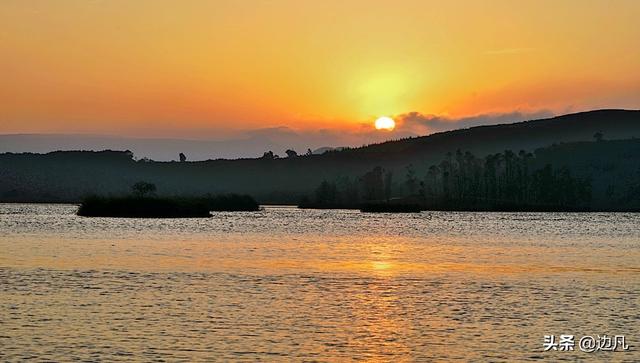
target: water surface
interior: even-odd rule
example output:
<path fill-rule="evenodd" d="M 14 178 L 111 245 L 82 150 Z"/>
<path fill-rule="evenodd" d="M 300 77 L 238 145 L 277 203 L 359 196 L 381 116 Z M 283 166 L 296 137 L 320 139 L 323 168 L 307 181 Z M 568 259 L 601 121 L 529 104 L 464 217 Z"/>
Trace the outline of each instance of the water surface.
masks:
<path fill-rule="evenodd" d="M 626 335 L 629 345 L 640 345 L 640 215 L 617 213 L 490 213 L 424 212 L 420 214 L 363 214 L 356 211 L 322 211 L 270 206 L 259 212 L 217 213 L 211 219 L 142 219 L 86 218 L 74 216 L 76 206 L 58 205 L 1 204 L 0 215 L 0 360 L 50 360 L 191 361 L 198 360 L 367 361 L 576 360 L 639 361 L 638 349 L 617 353 L 542 352 L 543 335 Z"/>

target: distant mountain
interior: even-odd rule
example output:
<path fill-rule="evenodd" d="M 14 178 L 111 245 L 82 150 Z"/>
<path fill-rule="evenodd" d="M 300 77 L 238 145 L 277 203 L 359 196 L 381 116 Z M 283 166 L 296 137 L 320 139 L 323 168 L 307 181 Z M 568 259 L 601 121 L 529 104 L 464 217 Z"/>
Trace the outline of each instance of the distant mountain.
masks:
<path fill-rule="evenodd" d="M 355 153 L 387 155 L 392 158 L 431 159 L 431 155 L 436 156 L 459 149 L 471 151 L 479 155 L 498 152 L 508 149 L 517 151 L 522 149 L 531 150 L 556 143 L 582 141 L 593 141 L 595 133 L 601 133 L 604 139 L 626 139 L 640 136 L 640 110 L 597 110 L 559 116 L 546 119 L 527 121 L 515 123 L 473 127 L 402 140 L 385 142 L 353 150 Z"/>
<path fill-rule="evenodd" d="M 238 158 L 259 157 L 264 151 L 271 150 L 277 153 L 282 153 L 291 146 L 278 143 L 263 135 L 252 135 L 248 137 L 229 140 L 198 140 L 159 138 L 135 138 L 99 135 L 67 134 L 15 134 L 11 135 L 0 135 L 0 152 L 33 152 L 44 153 L 52 151 L 60 151 L 83 150 L 91 151 L 108 150 L 131 150 L 137 158 L 149 158 L 154 160 L 165 161 L 178 160 L 179 153 L 185 153 L 190 160 L 204 160 L 222 158 Z"/>
<path fill-rule="evenodd" d="M 196 161 L 222 159 L 255 158 L 269 150 L 283 157 L 288 149 L 292 149 L 303 155 L 309 149 L 321 148 L 324 153 L 324 147 L 334 145 L 359 145 L 383 140 L 384 134 L 379 132 L 345 133 L 334 130 L 314 130 L 298 131 L 283 127 L 261 129 L 240 131 L 237 135 L 227 139 L 209 140 L 199 139 L 155 138 L 140 138 L 83 134 L 16 134 L 0 135 L 0 152 L 30 152 L 45 153 L 53 151 L 70 151 L 81 150 L 90 151 L 113 150 L 131 150 L 137 159 L 147 158 L 159 161 L 178 160 L 179 153 L 184 153 L 189 161 Z M 404 135 L 412 135 L 405 132 Z"/>
<path fill-rule="evenodd" d="M 76 201 L 83 195 L 94 193 L 103 194 L 126 193 L 132 184 L 142 180 L 155 183 L 160 194 L 195 194 L 225 192 L 249 193 L 262 202 L 288 203 L 295 202 L 302 196 L 312 193 L 321 181 L 349 178 L 358 178 L 377 165 L 393 173 L 395 182 L 398 186 L 402 185 L 407 165 L 412 164 L 416 174 L 422 179 L 430 165 L 441 162 L 448 152 L 469 151 L 479 157 L 509 149 L 515 152 L 522 150 L 533 151 L 538 148 L 559 144 L 586 141 L 595 144 L 596 139 L 608 140 L 640 138 L 640 110 L 598 110 L 567 115 L 546 119 L 491 126 L 483 126 L 388 142 L 357 148 L 328 151 L 321 155 L 300 156 L 296 158 L 220 160 L 193 162 L 171 162 L 135 161 L 130 154 L 122 152 L 60 152 L 44 154 L 0 154 L 0 200 L 65 201 Z M 634 154 L 637 148 L 629 146 L 626 152 Z M 571 161 L 571 157 L 563 154 L 562 159 Z"/>
<path fill-rule="evenodd" d="M 405 137 L 414 136 L 409 132 L 400 131 L 392 134 L 377 132 L 344 133 L 329 130 L 297 131 L 284 127 L 276 127 L 241 132 L 234 138 L 215 140 L 163 138 L 140 138 L 83 134 L 20 134 L 0 135 L 0 152 L 28 152 L 45 153 L 53 151 L 63 151 L 84 150 L 89 151 L 112 150 L 131 150 L 137 159 L 147 158 L 159 161 L 178 160 L 179 153 L 184 153 L 189 161 L 196 161 L 220 159 L 257 158 L 267 150 L 284 157 L 286 149 L 292 149 L 303 155 L 309 147 L 316 154 L 345 149 L 337 145 L 361 145 L 380 141 L 385 136 Z M 452 147 L 473 148 L 480 150 L 500 151 L 500 148 L 529 148 L 544 145 L 550 142 L 589 140 L 600 127 L 606 138 L 615 139 L 627 134 L 629 125 L 625 121 L 634 111 L 602 110 L 563 116 L 548 119 L 511 124 L 515 131 L 502 125 L 475 127 L 396 141 L 384 142 L 367 148 L 367 152 L 373 152 L 389 150 L 396 152 L 404 150 L 440 152 L 442 146 L 447 149 Z M 609 125 L 601 118 L 612 118 L 616 120 L 615 125 Z M 523 118 L 523 114 L 509 115 L 516 120 Z M 496 142 L 490 145 L 489 138 L 495 138 Z M 499 117 L 493 120 L 504 120 L 509 118 Z M 526 132 L 517 136 L 518 130 Z M 449 124 L 441 120 L 440 124 Z"/>

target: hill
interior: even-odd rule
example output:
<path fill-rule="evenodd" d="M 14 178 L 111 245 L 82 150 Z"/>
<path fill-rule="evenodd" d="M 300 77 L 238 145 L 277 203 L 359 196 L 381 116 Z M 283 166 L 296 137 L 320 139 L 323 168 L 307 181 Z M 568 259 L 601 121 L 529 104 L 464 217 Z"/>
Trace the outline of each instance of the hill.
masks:
<path fill-rule="evenodd" d="M 210 193 L 248 193 L 263 203 L 296 203 L 303 196 L 313 194 L 320 181 L 359 177 L 378 166 L 395 175 L 394 191 L 400 193 L 407 166 L 412 165 L 413 171 L 421 180 L 431 164 L 440 162 L 448 152 L 467 151 L 480 158 L 490 154 L 507 150 L 532 152 L 539 148 L 579 142 L 593 141 L 596 133 L 602 134 L 604 140 L 640 138 L 640 111 L 614 110 L 599 110 L 561 116 L 547 119 L 491 126 L 483 126 L 388 142 L 363 147 L 290 158 L 271 158 L 203 161 L 197 162 L 158 162 L 146 160 L 135 160 L 130 152 L 120 151 L 87 152 L 83 151 L 53 152 L 45 154 L 9 153 L 0 154 L 0 201 L 23 201 L 78 202 L 83 196 L 92 194 L 115 195 L 126 193 L 132 184 L 142 180 L 154 183 L 167 195 L 200 195 Z M 584 161 L 572 156 L 570 146 L 559 159 L 566 160 L 574 166 Z M 625 152 L 637 156 L 636 140 L 628 140 Z M 605 159 L 604 163 L 615 163 L 616 154 L 603 150 Z M 588 148 L 603 148 L 611 143 L 587 142 Z"/>

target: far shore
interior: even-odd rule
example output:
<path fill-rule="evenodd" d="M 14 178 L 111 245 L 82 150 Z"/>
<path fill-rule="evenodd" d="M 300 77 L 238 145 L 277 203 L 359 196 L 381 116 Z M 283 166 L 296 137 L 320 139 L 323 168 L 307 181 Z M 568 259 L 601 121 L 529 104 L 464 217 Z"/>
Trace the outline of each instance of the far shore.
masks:
<path fill-rule="evenodd" d="M 428 208 L 420 210 L 423 212 L 455 212 L 478 213 L 570 213 L 574 214 L 605 213 L 640 213 L 640 210 L 616 210 L 608 209 L 586 210 L 564 210 L 554 209 L 543 210 L 545 209 L 533 210 L 503 209 L 496 209 L 490 210 L 484 209 L 461 209 Z M 341 210 L 358 211 L 361 209 L 358 206 L 348 207 L 322 208 L 324 207 L 309 207 L 301 208 L 297 205 L 293 204 L 282 204 L 269 203 L 265 204 L 259 204 L 259 209 L 270 208 L 291 208 L 315 210 Z M 79 206 L 83 202 L 79 201 L 0 201 L 0 204 L 31 204 L 68 205 Z M 217 211 L 210 211 L 215 213 Z"/>

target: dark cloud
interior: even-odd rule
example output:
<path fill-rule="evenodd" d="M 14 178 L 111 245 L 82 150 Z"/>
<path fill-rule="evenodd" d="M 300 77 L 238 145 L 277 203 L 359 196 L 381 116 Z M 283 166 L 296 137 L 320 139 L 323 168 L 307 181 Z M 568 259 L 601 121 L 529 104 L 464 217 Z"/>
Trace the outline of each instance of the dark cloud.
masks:
<path fill-rule="evenodd" d="M 544 110 L 533 112 L 524 112 L 516 111 L 508 113 L 492 114 L 485 114 L 461 118 L 451 118 L 433 115 L 427 115 L 416 112 L 412 112 L 398 116 L 399 130 L 408 131 L 423 134 L 429 134 L 439 132 L 485 125 L 490 125 L 511 123 L 529 120 L 548 118 L 555 116 L 551 111 Z"/>

